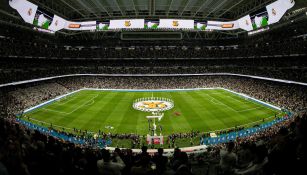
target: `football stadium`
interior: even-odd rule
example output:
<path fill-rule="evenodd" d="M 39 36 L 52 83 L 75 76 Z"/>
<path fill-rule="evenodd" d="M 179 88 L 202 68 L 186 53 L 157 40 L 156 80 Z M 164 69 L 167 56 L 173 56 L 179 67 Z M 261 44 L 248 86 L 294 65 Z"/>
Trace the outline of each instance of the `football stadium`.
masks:
<path fill-rule="evenodd" d="M 307 1 L 303 0 L 0 0 L 0 175 L 39 175 L 43 174 L 110 175 L 178 175 L 277 175 L 304 174 L 307 144 Z"/>

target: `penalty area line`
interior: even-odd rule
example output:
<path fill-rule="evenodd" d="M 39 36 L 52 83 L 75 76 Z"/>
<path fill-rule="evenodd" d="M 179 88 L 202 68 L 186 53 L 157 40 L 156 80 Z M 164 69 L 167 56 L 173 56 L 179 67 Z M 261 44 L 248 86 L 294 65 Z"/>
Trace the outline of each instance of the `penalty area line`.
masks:
<path fill-rule="evenodd" d="M 42 108 L 42 110 L 53 112 L 56 112 L 57 113 L 66 115 L 69 114 L 69 113 L 56 110 L 54 110 L 46 108 Z"/>
<path fill-rule="evenodd" d="M 73 128 L 66 127 L 59 125 L 54 124 L 43 121 L 32 118 L 30 118 L 28 119 L 36 122 L 45 124 L 50 126 L 52 124 L 52 127 L 63 129 L 63 128 L 69 130 L 73 130 Z M 95 133 L 97 132 L 89 131 L 87 132 L 90 133 Z"/>
<path fill-rule="evenodd" d="M 43 110 L 57 113 L 66 116 L 64 115 L 68 115 L 85 106 L 89 106 L 93 104 L 94 104 L 95 101 L 93 100 L 99 96 L 97 95 L 95 95 L 95 96 L 84 103 L 83 103 L 79 106 L 76 107 L 76 108 L 69 112 L 65 112 L 52 109 L 46 108 L 40 108 Z"/>
<path fill-rule="evenodd" d="M 237 112 L 244 112 L 258 109 L 266 107 L 264 106 L 259 106 L 261 107 L 250 108 L 242 110 L 238 110 Z"/>
<path fill-rule="evenodd" d="M 84 103 L 83 103 L 72 111 L 66 114 L 68 115 L 72 113 L 85 106 L 88 106 L 94 104 L 95 101 L 93 100 L 99 96 L 100 95 L 95 95 L 94 97 Z M 90 102 L 91 102 L 91 104 L 87 104 Z"/>
<path fill-rule="evenodd" d="M 219 102 L 219 104 L 224 106 L 232 110 L 233 111 L 237 112 L 237 110 L 233 109 L 233 108 L 227 105 L 221 101 L 212 96 L 208 94 L 205 95 L 207 95 Z"/>

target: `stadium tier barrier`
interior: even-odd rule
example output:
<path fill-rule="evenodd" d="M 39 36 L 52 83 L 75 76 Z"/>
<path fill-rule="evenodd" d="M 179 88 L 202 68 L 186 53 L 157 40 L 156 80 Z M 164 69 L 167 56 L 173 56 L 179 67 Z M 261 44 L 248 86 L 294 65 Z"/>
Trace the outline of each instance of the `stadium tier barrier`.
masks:
<path fill-rule="evenodd" d="M 37 130 L 42 133 L 47 135 L 55 137 L 55 138 L 69 142 L 80 145 L 85 145 L 83 146 L 89 145 L 96 146 L 99 148 L 104 148 L 108 145 L 111 145 L 112 141 L 109 139 L 103 139 L 101 138 L 95 139 L 92 137 L 88 138 L 82 138 L 76 135 L 68 135 L 63 132 L 58 131 L 53 129 L 37 125 L 30 122 L 24 120 L 20 118 L 16 118 L 16 121 L 30 129 Z"/>
<path fill-rule="evenodd" d="M 292 117 L 292 113 L 288 112 L 287 111 L 287 115 L 281 118 L 277 118 L 272 121 L 268 122 L 262 124 L 257 127 L 253 127 L 245 129 L 239 130 L 241 131 L 236 131 L 225 134 L 222 134 L 218 136 L 213 138 L 211 137 L 202 137 L 200 141 L 202 145 L 213 145 L 217 144 L 224 143 L 236 140 L 238 138 L 242 138 L 250 136 L 258 132 L 260 132 L 273 126 L 279 123 L 289 119 Z"/>
<path fill-rule="evenodd" d="M 50 80 L 60 78 L 70 77 L 85 76 L 96 76 L 115 77 L 164 77 L 171 77 L 190 76 L 234 76 L 251 78 L 271 81 L 284 83 L 291 84 L 295 84 L 300 85 L 307 86 L 307 83 L 285 80 L 258 76 L 246 75 L 242 74 L 222 73 L 205 73 L 203 74 L 71 74 L 56 76 L 41 78 L 29 80 L 20 81 L 9 83 L 4 84 L 0 84 L 0 88 L 2 87 L 19 85 L 23 84 L 36 82 Z"/>
<path fill-rule="evenodd" d="M 277 124 L 289 119 L 293 116 L 291 112 L 287 112 L 287 114 L 283 117 L 277 118 L 272 121 L 264 123 L 256 127 L 253 127 L 232 132 L 225 134 L 218 135 L 218 136 L 213 138 L 209 137 L 200 137 L 200 145 L 196 146 L 181 148 L 182 151 L 189 153 L 198 153 L 205 152 L 210 144 L 211 145 L 219 144 L 228 142 L 233 141 L 239 138 L 244 138 L 265 130 Z M 68 135 L 64 133 L 57 130 L 52 129 L 37 125 L 30 122 L 26 121 L 21 118 L 17 118 L 16 121 L 30 129 L 36 130 L 47 135 L 52 136 L 58 139 L 76 144 L 85 146 L 89 146 L 101 148 L 105 148 L 109 150 L 115 150 L 115 147 L 107 147 L 112 144 L 112 139 L 103 139 L 102 138 L 94 139 L 93 137 L 87 138 L 89 139 L 79 137 L 74 135 Z M 164 149 L 165 155 L 172 155 L 174 149 Z M 149 149 L 148 152 L 153 154 L 158 151 L 155 149 Z M 141 149 L 131 149 L 135 153 L 139 153 Z M 121 148 L 124 149 L 126 148 Z"/>
<path fill-rule="evenodd" d="M 36 106 L 30 108 L 23 111 L 23 113 L 26 113 L 38 108 L 45 106 L 54 102 L 68 96 L 77 92 L 81 91 L 83 89 L 79 89 L 81 90 L 78 90 L 71 92 L 67 94 L 62 95 L 55 98 L 42 103 Z M 17 116 L 21 115 L 23 114 L 19 114 Z"/>
<path fill-rule="evenodd" d="M 271 108 L 278 110 L 282 110 L 282 109 L 276 106 L 262 101 L 249 96 L 241 93 L 238 93 L 234 91 L 228 89 L 222 88 L 218 88 L 221 89 L 228 91 L 241 97 L 246 98 L 252 101 L 268 107 Z"/>

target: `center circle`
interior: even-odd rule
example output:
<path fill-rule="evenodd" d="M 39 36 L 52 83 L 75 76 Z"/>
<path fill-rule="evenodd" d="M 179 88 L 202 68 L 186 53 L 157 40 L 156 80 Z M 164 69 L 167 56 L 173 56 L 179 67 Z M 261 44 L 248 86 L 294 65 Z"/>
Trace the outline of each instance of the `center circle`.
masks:
<path fill-rule="evenodd" d="M 167 98 L 157 97 L 149 97 L 147 98 L 140 98 L 135 100 L 133 104 L 133 108 L 140 111 L 147 112 L 160 112 L 169 110 L 173 108 L 174 107 L 174 103 L 173 100 Z"/>

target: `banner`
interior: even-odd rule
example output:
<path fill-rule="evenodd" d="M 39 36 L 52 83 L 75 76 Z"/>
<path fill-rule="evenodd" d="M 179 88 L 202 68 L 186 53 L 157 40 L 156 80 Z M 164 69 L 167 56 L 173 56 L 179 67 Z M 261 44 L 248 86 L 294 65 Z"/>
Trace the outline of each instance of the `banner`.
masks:
<path fill-rule="evenodd" d="M 9 4 L 12 8 L 16 9 L 25 22 L 35 25 L 38 28 L 54 31 L 58 31 L 64 28 L 68 30 L 88 30 L 95 31 L 118 29 L 155 29 L 159 28 L 170 29 L 184 29 L 207 30 L 229 30 L 242 29 L 247 31 L 256 30 L 278 22 L 284 15 L 288 9 L 292 8 L 295 4 L 294 0 L 278 0 L 258 10 L 235 21 L 224 22 L 218 21 L 198 21 L 182 19 L 166 19 L 154 20 L 134 19 L 127 19 L 113 20 L 101 22 L 97 21 L 77 22 L 69 21 L 51 13 L 26 0 L 9 0 Z"/>
<path fill-rule="evenodd" d="M 67 21 L 65 25 L 65 29 L 70 30 L 96 30 L 97 26 L 96 21 L 81 22 L 77 22 Z"/>
<path fill-rule="evenodd" d="M 252 24 L 253 30 L 267 26 L 269 23 L 268 24 L 269 18 L 268 13 L 266 7 L 263 8 L 252 13 L 250 15 L 251 20 Z"/>
<path fill-rule="evenodd" d="M 58 31 L 65 28 L 66 20 L 56 15 L 54 15 L 53 20 L 50 26 L 49 25 L 49 30 L 54 31 Z"/>
<path fill-rule="evenodd" d="M 173 28 L 180 29 L 194 29 L 194 20 L 188 20 L 172 19 L 160 19 L 159 23 L 158 28 L 166 28 L 175 29 Z"/>
<path fill-rule="evenodd" d="M 97 20 L 96 25 L 96 30 L 99 31 L 108 30 L 109 28 L 109 22 L 98 22 Z"/>
<path fill-rule="evenodd" d="M 206 30 L 234 30 L 239 28 L 238 22 L 236 21 L 225 22 L 213 21 L 208 21 L 207 27 Z"/>
<path fill-rule="evenodd" d="M 39 7 L 38 8 L 35 15 L 33 22 L 33 25 L 40 27 L 44 29 L 48 30 L 53 20 L 53 17 L 54 15 L 44 10 Z"/>
<path fill-rule="evenodd" d="M 157 29 L 159 25 L 159 21 L 145 21 L 145 24 L 144 28 L 147 29 Z"/>
<path fill-rule="evenodd" d="M 151 145 L 154 144 L 158 144 L 163 145 L 164 143 L 164 141 L 163 136 L 153 136 L 147 135 L 146 142 L 147 140 L 147 144 Z"/>
<path fill-rule="evenodd" d="M 202 21 L 204 22 L 197 22 L 196 24 L 196 28 L 200 30 L 206 30 L 207 26 L 208 26 L 208 22 L 206 21 Z"/>
<path fill-rule="evenodd" d="M 253 27 L 250 15 L 245 16 L 243 17 L 238 20 L 237 21 L 240 28 L 244 30 L 249 31 L 253 30 Z"/>
<path fill-rule="evenodd" d="M 266 5 L 266 9 L 268 13 L 268 17 L 269 17 L 268 23 L 271 24 L 278 22 L 281 19 L 288 9 L 292 8 L 295 4 L 294 0 L 279 0 L 275 2 L 267 6 Z"/>
<path fill-rule="evenodd" d="M 23 0 L 10 0 L 9 3 L 9 4 L 12 8 L 16 9 L 25 22 L 33 24 L 34 19 L 38 6 L 30 2 Z"/>
<path fill-rule="evenodd" d="M 126 29 L 133 28 L 131 29 L 136 28 L 144 28 L 145 20 L 143 19 L 124 19 L 122 20 L 110 20 L 109 30 L 110 29 Z"/>

